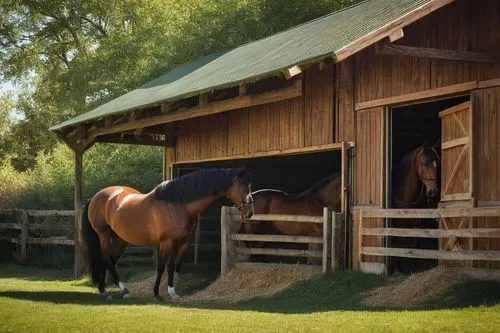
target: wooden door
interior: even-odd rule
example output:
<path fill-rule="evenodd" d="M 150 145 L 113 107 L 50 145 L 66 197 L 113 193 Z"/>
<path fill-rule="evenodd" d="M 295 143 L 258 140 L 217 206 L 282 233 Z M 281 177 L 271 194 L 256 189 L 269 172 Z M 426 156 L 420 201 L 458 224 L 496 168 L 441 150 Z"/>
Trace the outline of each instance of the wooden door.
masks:
<path fill-rule="evenodd" d="M 470 101 L 465 102 L 440 112 L 442 130 L 441 137 L 442 144 L 441 151 L 441 204 L 450 203 L 471 207 L 473 203 L 473 128 L 472 116 L 473 112 Z M 472 250 L 472 238 L 463 238 L 452 237 L 439 239 L 439 249 L 446 251 L 457 251 Z M 473 223 L 472 218 L 440 218 L 440 229 L 454 229 L 473 228 Z M 456 262 L 458 261 L 440 260 L 440 264 L 450 267 L 457 266 L 465 266 L 470 267 L 473 263 L 469 261 Z"/>
<path fill-rule="evenodd" d="M 473 162 L 472 154 L 473 150 L 472 115 L 471 102 L 468 101 L 442 111 L 439 115 L 441 119 L 442 128 L 441 139 L 442 143 L 441 160 L 441 202 L 464 200 L 472 200 L 473 196 Z"/>

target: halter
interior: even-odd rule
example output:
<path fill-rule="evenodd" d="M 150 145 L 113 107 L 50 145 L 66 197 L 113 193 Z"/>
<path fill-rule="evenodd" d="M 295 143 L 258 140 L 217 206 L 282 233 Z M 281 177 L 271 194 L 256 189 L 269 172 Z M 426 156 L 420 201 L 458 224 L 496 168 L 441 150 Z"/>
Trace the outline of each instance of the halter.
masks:
<path fill-rule="evenodd" d="M 243 212 L 245 208 L 248 204 L 253 204 L 254 200 L 253 199 L 251 188 L 251 184 L 249 184 L 248 187 L 249 192 L 245 197 L 241 192 L 238 186 L 238 194 L 239 194 L 241 199 L 241 203 L 238 205 L 236 205 L 236 206 L 240 212 L 240 216 L 243 220 Z"/>

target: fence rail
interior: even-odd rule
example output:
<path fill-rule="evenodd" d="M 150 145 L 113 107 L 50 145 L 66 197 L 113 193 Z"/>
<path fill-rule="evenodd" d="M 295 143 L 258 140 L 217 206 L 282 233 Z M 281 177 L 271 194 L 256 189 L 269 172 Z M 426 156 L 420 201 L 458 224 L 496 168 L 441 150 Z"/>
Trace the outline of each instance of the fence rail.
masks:
<path fill-rule="evenodd" d="M 0 215 L 8 215 L 15 216 L 18 222 L 16 223 L 0 223 L 0 230 L 15 230 L 20 231 L 18 237 L 0 236 L 0 240 L 5 241 L 19 245 L 18 261 L 23 262 L 27 259 L 27 245 L 32 244 L 47 245 L 45 244 L 70 246 L 74 246 L 75 241 L 64 236 L 46 237 L 29 237 L 29 231 L 34 230 L 53 230 L 54 228 L 45 223 L 29 223 L 29 217 L 48 217 L 59 216 L 74 217 L 74 211 L 41 210 L 4 209 L 0 211 Z M 60 225 L 58 229 L 67 229 L 67 225 Z"/>
<path fill-rule="evenodd" d="M 267 214 L 255 214 L 248 220 L 252 222 L 271 221 L 282 221 L 294 223 L 314 223 L 323 225 L 323 230 L 322 235 L 318 236 L 302 235 L 298 236 L 294 235 L 274 235 L 252 234 L 238 234 L 240 224 L 248 221 L 241 221 L 237 210 L 232 207 L 222 207 L 221 212 L 221 274 L 225 274 L 233 266 L 243 264 L 237 260 L 237 255 L 260 255 L 283 256 L 318 258 L 322 258 L 322 270 L 324 274 L 330 269 L 337 269 L 339 261 L 338 258 L 339 251 L 337 251 L 339 236 L 339 232 L 343 214 L 332 212 L 325 208 L 322 216 L 289 215 Z M 322 250 L 307 250 L 272 248 L 254 248 L 242 247 L 238 243 L 243 241 L 259 242 L 295 243 L 304 244 L 318 244 L 322 245 Z"/>
<path fill-rule="evenodd" d="M 364 246 L 363 241 L 363 236 L 415 237 L 441 239 L 446 238 L 454 241 L 458 238 L 500 238 L 500 228 L 470 228 L 470 224 L 467 229 L 460 227 L 456 229 L 421 229 L 366 227 L 363 223 L 364 218 L 387 218 L 398 219 L 431 218 L 439 219 L 450 218 L 500 217 L 500 207 L 475 207 L 473 208 L 449 208 L 427 209 L 383 209 L 371 208 L 367 209 L 361 208 L 354 212 L 354 239 L 356 243 L 354 250 L 354 267 L 363 267 L 362 255 L 368 255 L 375 256 L 446 260 L 477 260 L 500 261 L 500 251 L 482 250 L 461 250 L 457 251 L 435 250 L 408 248 L 399 248 Z"/>

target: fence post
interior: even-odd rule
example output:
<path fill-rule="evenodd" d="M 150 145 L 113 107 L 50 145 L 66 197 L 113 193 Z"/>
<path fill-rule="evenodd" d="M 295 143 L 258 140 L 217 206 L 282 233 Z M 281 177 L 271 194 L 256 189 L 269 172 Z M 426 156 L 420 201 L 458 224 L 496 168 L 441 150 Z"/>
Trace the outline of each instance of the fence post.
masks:
<path fill-rule="evenodd" d="M 362 222 L 361 209 L 356 209 L 353 213 L 353 245 L 352 252 L 353 250 L 352 259 L 352 268 L 357 270 L 360 266 L 361 256 L 361 247 L 362 235 L 361 226 Z"/>
<path fill-rule="evenodd" d="M 194 249 L 194 263 L 195 267 L 197 267 L 199 259 L 198 256 L 199 249 L 200 235 L 200 215 L 198 215 L 197 218 L 197 224 L 195 232 Z"/>
<path fill-rule="evenodd" d="M 339 267 L 339 262 L 338 257 L 340 253 L 337 253 L 337 247 L 339 244 L 338 239 L 340 234 L 341 220 L 342 214 L 336 213 L 337 212 L 332 212 L 331 222 L 331 269 L 334 273 Z"/>
<path fill-rule="evenodd" d="M 323 241 L 322 268 L 322 273 L 325 274 L 328 272 L 328 248 L 329 240 L 330 212 L 328 208 L 329 207 L 324 207 L 323 212 Z"/>
<path fill-rule="evenodd" d="M 20 248 L 19 259 L 18 259 L 20 263 L 24 263 L 26 261 L 27 249 L 28 227 L 28 216 L 26 211 L 24 210 L 18 210 L 17 212 L 18 216 L 18 220 L 21 228 L 20 241 Z"/>
<path fill-rule="evenodd" d="M 228 211 L 229 207 L 223 206 L 221 208 L 221 276 L 225 275 L 229 269 L 229 254 L 228 241 L 228 237 L 230 230 L 230 223 Z"/>

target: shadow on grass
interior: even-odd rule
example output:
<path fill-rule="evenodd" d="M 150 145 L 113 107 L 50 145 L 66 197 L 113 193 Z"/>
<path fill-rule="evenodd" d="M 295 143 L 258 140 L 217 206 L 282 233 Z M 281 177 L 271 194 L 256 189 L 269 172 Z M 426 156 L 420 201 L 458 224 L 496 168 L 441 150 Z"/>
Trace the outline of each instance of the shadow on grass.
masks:
<path fill-rule="evenodd" d="M 116 298 L 117 293 L 112 295 L 116 297 L 110 301 L 104 301 L 97 295 L 96 291 L 88 292 L 56 291 L 8 291 L 0 292 L 0 297 L 45 302 L 56 304 L 74 304 L 94 306 L 133 305 L 155 304 L 183 308 L 213 309 L 228 310 L 244 310 L 274 313 L 295 314 L 340 310 L 361 311 L 387 311 L 387 309 L 368 307 L 362 304 L 363 293 L 376 287 L 388 283 L 383 277 L 357 272 L 339 272 L 329 275 L 316 277 L 310 280 L 299 282 L 283 292 L 267 298 L 259 298 L 234 304 L 208 302 L 204 303 L 173 303 L 168 299 L 160 303 L 153 300 L 132 299 L 126 300 Z M 453 309 L 471 306 L 488 306 L 500 304 L 500 283 L 491 281 L 469 281 L 456 286 L 438 300 L 418 310 Z M 28 272 L 23 269 L 22 278 L 26 278 Z M 4 272 L 0 270 L 0 276 L 5 276 Z M 183 294 L 189 294 L 186 288 Z M 34 278 L 41 280 L 39 276 Z M 399 309 L 391 309 L 392 312 Z"/>

